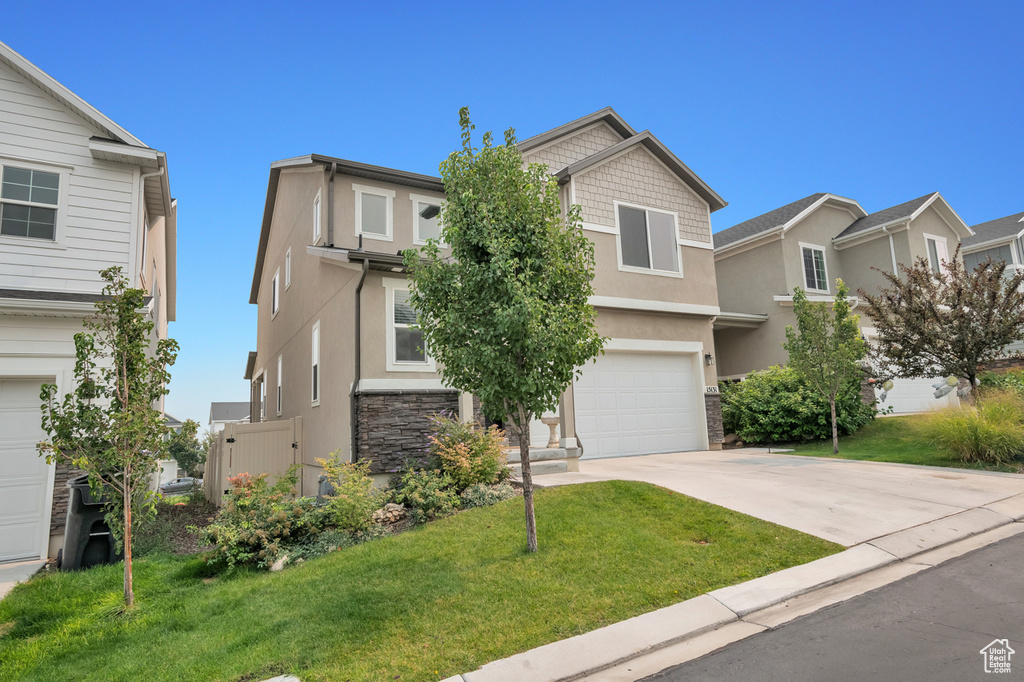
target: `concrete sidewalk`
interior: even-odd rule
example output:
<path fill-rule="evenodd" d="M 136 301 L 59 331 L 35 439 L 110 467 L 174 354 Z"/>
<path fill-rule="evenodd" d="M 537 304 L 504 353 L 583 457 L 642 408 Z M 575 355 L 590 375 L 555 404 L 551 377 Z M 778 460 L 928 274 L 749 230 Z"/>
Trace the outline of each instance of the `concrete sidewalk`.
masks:
<path fill-rule="evenodd" d="M 747 449 L 725 452 L 684 453 L 580 462 L 581 472 L 537 477 L 538 487 L 614 479 L 646 481 L 848 546 L 844 552 L 708 594 L 587 633 L 489 663 L 477 670 L 450 678 L 444 682 L 592 681 L 625 682 L 650 675 L 834 603 L 838 603 L 1002 539 L 1024 532 L 1024 476 L 844 460 L 834 460 L 771 454 L 763 450 Z"/>
<path fill-rule="evenodd" d="M 47 562 L 40 560 L 34 560 L 14 563 L 0 564 L 0 599 L 7 595 L 14 587 L 17 583 L 26 581 L 38 572 Z"/>

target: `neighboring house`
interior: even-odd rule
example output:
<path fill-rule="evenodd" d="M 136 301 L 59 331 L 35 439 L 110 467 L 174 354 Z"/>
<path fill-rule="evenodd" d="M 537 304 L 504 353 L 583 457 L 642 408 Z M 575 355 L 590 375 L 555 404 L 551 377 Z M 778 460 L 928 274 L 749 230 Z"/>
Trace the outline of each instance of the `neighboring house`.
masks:
<path fill-rule="evenodd" d="M 974 234 L 937 192 L 869 215 L 856 201 L 833 194 L 817 193 L 714 234 L 719 301 L 723 312 L 715 320 L 715 345 L 718 350 L 718 374 L 725 378 L 740 378 L 752 371 L 786 363 L 788 355 L 782 346 L 787 325 L 797 325 L 792 300 L 794 287 L 804 288 L 810 300 L 831 301 L 836 292 L 836 278 L 840 278 L 849 286 L 855 313 L 863 301 L 857 291 L 875 292 L 887 283 L 880 271 L 896 272 L 899 264 L 909 264 L 923 257 L 936 269 L 954 255 L 958 241 Z M 932 381 L 899 379 L 887 402 L 899 413 L 918 411 L 934 404 Z M 875 334 L 870 318 L 861 315 L 862 334 L 870 341 Z"/>
<path fill-rule="evenodd" d="M 408 284 L 400 253 L 439 235 L 437 212 L 445 197 L 441 178 L 311 154 L 272 163 L 250 302 L 258 305 L 257 351 L 250 353 L 245 375 L 252 382 L 251 421 L 302 418 L 304 465 L 316 473 L 315 459 L 337 450 L 346 459 L 370 459 L 375 475 L 393 468 L 425 447 L 426 416 L 446 409 L 469 416 L 474 400 L 444 386 L 407 303 Z M 571 454 L 577 451 L 577 437 L 587 458 L 702 449 L 721 446 L 720 414 L 716 383 L 712 321 L 719 312 L 715 280 L 710 214 L 726 203 L 648 131 L 636 132 L 610 107 L 519 143 L 526 162 L 545 162 L 561 184 L 563 202 L 582 205 L 583 229 L 594 244 L 596 257 L 595 294 L 599 333 L 610 338 L 606 354 L 585 368 L 581 379 L 566 391 L 559 407 L 561 446 Z M 546 443 L 547 428 L 539 424 L 530 442 Z M 316 475 L 302 476 L 309 494 Z"/>
<path fill-rule="evenodd" d="M 980 263 L 989 260 L 1006 262 L 1008 266 L 1005 273 L 1008 277 L 1024 269 L 1024 212 L 972 226 L 974 235 L 961 241 L 962 254 L 965 267 L 972 270 Z M 1007 346 L 1007 352 L 1024 352 L 1024 339 Z"/>
<path fill-rule="evenodd" d="M 168 439 L 174 434 L 180 433 L 184 423 L 180 420 L 165 412 L 164 415 L 164 422 L 169 431 L 167 438 Z"/>
<path fill-rule="evenodd" d="M 73 335 L 81 331 L 83 318 L 93 312 L 103 286 L 98 270 L 120 265 L 131 283 L 152 293 L 147 304 L 156 327 L 153 340 L 167 337 L 167 323 L 175 319 L 175 266 L 176 232 L 175 203 L 170 194 L 165 155 L 139 140 L 4 44 L 0 43 L 0 240 L 0 562 L 53 556 L 62 544 L 69 468 L 49 465 L 36 453 L 36 443 L 45 437 L 40 428 L 40 384 L 55 383 L 61 396 L 72 389 L 75 356 Z"/>
<path fill-rule="evenodd" d="M 249 402 L 213 402 L 211 405 L 208 427 L 211 433 L 218 433 L 222 431 L 228 423 L 241 423 L 249 421 L 250 410 L 250 406 Z"/>

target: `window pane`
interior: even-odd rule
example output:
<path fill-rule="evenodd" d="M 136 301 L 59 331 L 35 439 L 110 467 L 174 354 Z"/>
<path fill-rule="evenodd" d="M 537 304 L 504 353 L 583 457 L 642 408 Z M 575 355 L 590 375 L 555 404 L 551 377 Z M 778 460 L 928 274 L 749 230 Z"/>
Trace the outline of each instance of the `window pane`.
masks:
<path fill-rule="evenodd" d="M 983 252 L 977 253 L 964 254 L 963 257 L 964 264 L 966 269 L 972 271 L 978 266 L 980 262 L 984 262 Z"/>
<path fill-rule="evenodd" d="M 645 211 L 635 209 L 623 206 L 619 206 L 619 218 L 620 240 L 623 265 L 646 268 L 650 267 L 646 225 Z"/>
<path fill-rule="evenodd" d="M 935 240 L 927 239 L 927 245 L 930 264 L 933 271 L 938 272 L 939 268 L 939 259 Z"/>
<path fill-rule="evenodd" d="M 827 290 L 828 286 L 826 280 L 824 254 L 822 251 L 814 250 L 813 253 L 817 286 L 818 290 Z"/>
<path fill-rule="evenodd" d="M 394 322 L 397 324 L 416 324 L 417 318 L 415 311 L 408 303 L 409 295 L 409 291 L 395 290 L 394 295 L 395 302 L 394 305 Z"/>
<path fill-rule="evenodd" d="M 2 218 L 0 218 L 0 234 L 16 236 L 28 236 L 28 223 L 29 207 L 26 206 L 6 204 L 2 206 Z"/>
<path fill-rule="evenodd" d="M 423 218 L 422 213 L 429 208 L 437 208 L 437 206 L 422 202 L 417 202 L 416 207 L 419 236 L 420 241 L 425 241 L 428 239 L 440 239 L 440 227 L 437 213 L 431 218 Z"/>
<path fill-rule="evenodd" d="M 396 327 L 395 332 L 395 338 L 396 362 L 425 362 L 423 335 L 421 330 L 404 327 Z"/>
<path fill-rule="evenodd" d="M 386 235 L 387 233 L 386 213 L 387 209 L 387 198 L 382 196 L 363 193 L 361 196 L 361 231 L 367 233 Z"/>
<path fill-rule="evenodd" d="M 37 207 L 31 207 L 29 213 L 30 218 L 29 223 L 28 236 L 41 239 L 53 240 L 55 230 L 56 210 Z"/>
<path fill-rule="evenodd" d="M 312 369 L 312 400 L 317 401 L 319 398 L 319 369 L 318 364 L 313 364 Z"/>
<path fill-rule="evenodd" d="M 671 215 L 648 210 L 647 217 L 649 224 L 652 266 L 655 269 L 674 272 L 679 272 L 677 255 L 679 251 L 675 230 L 675 221 Z"/>
<path fill-rule="evenodd" d="M 0 197 L 10 199 L 25 201 L 30 201 L 31 173 L 29 170 L 11 167 L 5 167 L 3 171 L 3 176 L 2 189 L 0 189 Z"/>

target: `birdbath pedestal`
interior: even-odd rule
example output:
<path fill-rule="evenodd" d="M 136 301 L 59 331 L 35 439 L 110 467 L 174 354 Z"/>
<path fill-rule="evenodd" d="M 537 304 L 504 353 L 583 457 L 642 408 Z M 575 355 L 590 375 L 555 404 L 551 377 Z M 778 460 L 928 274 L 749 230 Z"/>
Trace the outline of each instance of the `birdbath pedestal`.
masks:
<path fill-rule="evenodd" d="M 548 448 L 559 448 L 559 440 L 557 432 L 557 428 L 560 423 L 560 418 L 556 416 L 550 417 L 542 417 L 540 421 L 549 427 L 550 431 L 549 441 L 546 446 Z"/>

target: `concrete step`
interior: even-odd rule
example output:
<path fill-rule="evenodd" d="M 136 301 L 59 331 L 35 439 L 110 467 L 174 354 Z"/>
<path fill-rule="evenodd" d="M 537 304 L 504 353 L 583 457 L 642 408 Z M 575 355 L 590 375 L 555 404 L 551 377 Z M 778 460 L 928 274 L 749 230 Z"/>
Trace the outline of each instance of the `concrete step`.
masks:
<path fill-rule="evenodd" d="M 568 451 L 564 448 L 535 448 L 531 447 L 529 453 L 531 463 L 536 462 L 550 460 L 563 460 L 572 457 L 578 456 L 578 451 L 575 449 Z M 520 453 L 518 448 L 510 448 L 506 450 L 508 463 L 520 463 Z"/>
<path fill-rule="evenodd" d="M 531 472 L 533 476 L 568 472 L 568 465 L 565 460 L 541 461 L 534 462 L 531 456 Z M 522 475 L 522 468 L 520 464 L 510 465 L 513 477 L 521 479 Z"/>

